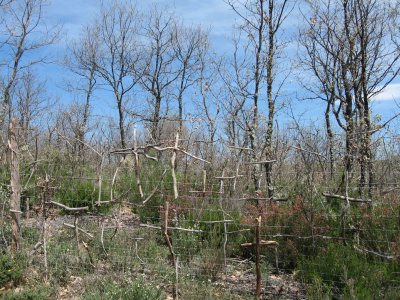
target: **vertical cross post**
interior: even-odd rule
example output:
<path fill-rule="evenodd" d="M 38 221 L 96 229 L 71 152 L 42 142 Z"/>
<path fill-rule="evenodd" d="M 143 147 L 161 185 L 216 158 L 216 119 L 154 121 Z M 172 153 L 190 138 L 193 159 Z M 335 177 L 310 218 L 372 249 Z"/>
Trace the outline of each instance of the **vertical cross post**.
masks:
<path fill-rule="evenodd" d="M 255 232 L 256 238 L 256 242 L 254 243 L 244 243 L 240 245 L 243 247 L 255 247 L 256 257 L 256 262 L 255 260 L 256 266 L 256 299 L 259 300 L 261 295 L 261 281 L 262 277 L 261 268 L 261 247 L 264 246 L 274 246 L 275 248 L 279 244 L 275 241 L 267 241 L 261 240 L 261 235 L 260 231 L 261 227 L 261 216 L 260 216 L 256 219 Z"/>

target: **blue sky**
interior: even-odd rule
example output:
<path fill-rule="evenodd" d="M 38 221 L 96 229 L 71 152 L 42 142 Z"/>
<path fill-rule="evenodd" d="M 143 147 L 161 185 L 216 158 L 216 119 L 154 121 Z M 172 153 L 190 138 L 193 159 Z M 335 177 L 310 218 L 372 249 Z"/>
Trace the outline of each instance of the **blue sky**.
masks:
<path fill-rule="evenodd" d="M 145 9 L 153 3 L 170 9 L 179 17 L 183 18 L 184 22 L 188 24 L 201 24 L 205 29 L 209 29 L 212 44 L 219 54 L 229 54 L 231 47 L 231 38 L 236 18 L 234 13 L 223 0 L 177 0 L 173 1 L 163 0 L 153 1 L 137 0 L 139 8 Z M 52 48 L 54 56 L 59 59 L 63 56 L 63 52 L 70 41 L 79 37 L 82 26 L 90 22 L 95 17 L 101 2 L 97 0 L 52 0 L 45 11 L 45 17 L 49 26 L 62 23 L 63 27 L 62 36 L 58 44 Z M 315 121 L 321 119 L 321 114 L 324 104 L 317 101 L 297 101 L 296 95 L 300 95 L 295 77 L 287 82 L 285 93 L 287 100 L 291 102 L 296 113 L 300 115 L 306 112 L 305 116 Z M 400 98 L 400 83 L 393 83 L 377 97 L 373 104 L 374 112 L 383 116 L 383 119 L 388 118 L 400 110 L 392 100 Z M 60 98 L 64 102 L 70 101 L 72 96 L 63 90 L 64 82 L 70 75 L 59 65 L 45 65 L 46 71 L 42 74 L 46 74 L 50 89 L 51 96 Z M 286 31 L 292 34 L 299 27 L 293 26 L 297 22 L 298 8 L 296 8 L 293 17 L 288 20 Z M 293 59 L 296 55 L 295 45 L 292 43 L 292 48 L 288 55 L 288 59 Z M 281 117 L 285 119 L 285 114 L 282 110 Z"/>

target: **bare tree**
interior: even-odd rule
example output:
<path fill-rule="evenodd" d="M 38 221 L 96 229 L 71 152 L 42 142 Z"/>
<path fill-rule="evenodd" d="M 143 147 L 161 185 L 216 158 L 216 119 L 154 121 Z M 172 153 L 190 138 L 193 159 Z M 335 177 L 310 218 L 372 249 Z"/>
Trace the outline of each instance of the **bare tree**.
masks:
<path fill-rule="evenodd" d="M 15 102 L 13 111 L 13 115 L 18 119 L 21 126 L 20 137 L 21 135 L 25 147 L 26 146 L 30 146 L 30 138 L 37 128 L 33 127 L 40 127 L 41 123 L 41 117 L 49 106 L 49 99 L 46 93 L 46 82 L 37 80 L 37 74 L 34 74 L 32 70 L 28 69 L 21 76 L 14 93 Z"/>
<path fill-rule="evenodd" d="M 148 21 L 144 26 L 144 35 L 146 39 L 146 44 L 143 51 L 146 53 L 143 63 L 141 72 L 140 82 L 143 89 L 150 94 L 149 105 L 150 103 L 150 117 L 145 119 L 150 122 L 150 138 L 155 141 L 159 140 L 161 135 L 160 126 L 162 119 L 162 105 L 168 106 L 170 103 L 166 101 L 172 94 L 171 90 L 175 81 L 180 77 L 181 70 L 175 66 L 177 54 L 173 47 L 174 35 L 174 27 L 175 23 L 173 16 L 168 12 L 164 12 L 154 6 L 150 12 L 148 17 Z"/>
<path fill-rule="evenodd" d="M 212 55 L 205 53 L 200 57 L 199 71 L 200 69 L 199 79 L 197 83 L 196 94 L 198 91 L 198 98 L 193 99 L 198 112 L 197 114 L 203 124 L 202 128 L 206 127 L 207 130 L 202 132 L 207 133 L 206 140 L 210 145 L 210 147 L 214 147 L 216 143 L 216 136 L 219 125 L 218 123 L 222 108 L 221 105 L 222 99 L 227 96 L 224 93 L 225 87 L 221 83 L 218 72 L 221 62 L 216 60 Z M 212 158 L 206 158 L 212 161 Z"/>
<path fill-rule="evenodd" d="M 0 50 L 2 58 L 0 62 L 2 77 L 0 84 L 1 91 L 0 128 L 2 129 L 5 121 L 6 115 L 11 103 L 11 96 L 13 89 L 18 82 L 21 71 L 33 65 L 44 61 L 45 57 L 36 57 L 32 54 L 39 49 L 53 43 L 58 35 L 58 31 L 53 29 L 42 31 L 47 26 L 43 26 L 43 19 L 42 10 L 45 0 L 16 0 L 14 1 L 3 1 L 3 4 L 7 3 L 1 29 L 2 41 Z"/>
<path fill-rule="evenodd" d="M 111 6 L 103 6 L 98 24 L 99 30 L 99 44 L 95 69 L 108 87 L 113 95 L 117 106 L 118 116 L 118 124 L 121 148 L 126 148 L 126 114 L 129 96 L 138 81 L 137 77 L 133 75 L 132 70 L 137 70 L 136 64 L 138 63 L 140 56 L 138 50 L 138 35 L 139 26 L 138 21 L 140 17 L 136 8 L 134 5 L 124 1 L 114 0 Z"/>
<path fill-rule="evenodd" d="M 79 156 L 83 156 L 82 152 L 84 148 L 86 130 L 88 130 L 88 126 L 91 108 L 91 101 L 94 93 L 97 86 L 98 78 L 97 68 L 96 67 L 99 60 L 98 53 L 98 49 L 100 45 L 99 34 L 99 26 L 94 26 L 92 27 L 86 27 L 81 38 L 72 44 L 69 55 L 66 60 L 65 64 L 72 72 L 78 76 L 76 84 L 73 84 L 72 89 L 78 91 L 83 98 L 81 119 L 76 131 L 76 139 L 80 141 L 78 149 Z"/>
<path fill-rule="evenodd" d="M 176 97 L 178 104 L 179 132 L 181 133 L 183 129 L 183 116 L 184 102 L 183 98 L 186 90 L 195 85 L 200 78 L 201 62 L 202 58 L 208 50 L 208 46 L 209 44 L 207 35 L 202 30 L 200 27 L 186 27 L 182 25 L 175 24 L 173 31 L 174 37 L 174 41 L 173 46 L 176 53 L 176 58 L 179 65 L 180 73 L 177 79 L 176 90 Z"/>
<path fill-rule="evenodd" d="M 339 126 L 345 131 L 346 137 L 345 170 L 342 182 L 343 188 L 345 177 L 345 173 L 352 174 L 354 163 L 357 159 L 360 166 L 360 194 L 364 196 L 364 187 L 367 186 L 370 194 L 373 182 L 372 147 L 371 140 L 372 134 L 376 131 L 371 121 L 371 101 L 374 95 L 382 91 L 399 74 L 399 54 L 392 42 L 392 35 L 389 27 L 393 17 L 397 18 L 397 14 L 391 11 L 389 3 L 385 1 L 367 0 L 331 0 L 323 3 L 310 2 L 311 16 L 305 18 L 308 24 L 302 35 L 302 44 L 306 51 L 308 57 L 305 64 L 317 79 L 319 84 L 314 88 L 309 86 L 310 90 L 326 99 L 327 107 L 333 114 Z M 327 128 L 329 131 L 329 124 L 327 119 Z"/>
<path fill-rule="evenodd" d="M 273 130 L 278 90 L 274 90 L 274 85 L 276 81 L 276 71 L 279 45 L 278 40 L 278 35 L 284 21 L 291 11 L 290 1 L 286 0 L 280 2 L 272 0 L 267 1 L 263 0 L 249 0 L 242 2 L 238 1 L 228 0 L 227 2 L 230 6 L 242 20 L 243 24 L 238 28 L 241 32 L 240 37 L 244 37 L 244 41 L 239 40 L 236 44 L 236 49 L 241 46 L 243 50 L 241 51 L 236 50 L 235 56 L 235 65 L 237 82 L 241 91 L 242 97 L 251 99 L 252 103 L 251 108 L 252 114 L 246 124 L 253 163 L 260 161 L 261 158 L 268 161 L 273 159 Z M 256 137 L 260 124 L 260 99 L 265 99 L 267 103 L 267 125 L 266 134 L 263 141 Z M 271 163 L 264 164 L 266 171 L 266 177 L 267 191 L 270 198 L 273 193 L 272 182 L 272 167 Z M 253 164 L 253 170 L 252 175 L 254 186 L 257 192 L 260 188 L 260 164 Z M 263 88 L 266 88 L 266 98 L 261 98 Z M 243 57 L 240 62 L 237 58 L 241 56 Z"/>

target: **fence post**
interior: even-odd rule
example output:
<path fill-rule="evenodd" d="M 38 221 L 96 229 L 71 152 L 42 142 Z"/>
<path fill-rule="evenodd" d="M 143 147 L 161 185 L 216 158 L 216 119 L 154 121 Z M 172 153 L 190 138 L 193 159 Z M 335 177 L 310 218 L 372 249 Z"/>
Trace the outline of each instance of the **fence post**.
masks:
<path fill-rule="evenodd" d="M 43 189 L 42 202 L 42 228 L 43 250 L 44 254 L 45 282 L 47 283 L 49 279 L 49 272 L 47 254 L 47 220 L 48 216 L 49 194 L 49 177 L 47 173 L 46 173 L 44 185 L 42 188 Z"/>
<path fill-rule="evenodd" d="M 257 275 L 256 282 L 256 299 L 260 299 L 261 293 L 261 275 L 260 256 L 261 252 L 260 241 L 260 230 L 261 220 L 261 216 L 260 216 L 255 220 L 257 220 L 256 227 L 256 253 L 256 277 Z"/>

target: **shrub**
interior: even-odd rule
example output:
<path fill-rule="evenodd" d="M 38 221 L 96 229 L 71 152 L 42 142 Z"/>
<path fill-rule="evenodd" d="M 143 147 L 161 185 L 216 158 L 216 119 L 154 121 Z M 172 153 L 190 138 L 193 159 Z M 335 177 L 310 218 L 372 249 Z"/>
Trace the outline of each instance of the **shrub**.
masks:
<path fill-rule="evenodd" d="M 47 287 L 40 286 L 38 287 L 30 288 L 17 292 L 13 291 L 7 292 L 2 295 L 2 299 L 7 300 L 42 300 L 55 299 L 52 295 L 53 291 L 51 288 Z"/>
<path fill-rule="evenodd" d="M 346 299 L 393 299 L 395 294 L 392 285 L 397 279 L 400 269 L 398 262 L 384 262 L 378 259 L 356 252 L 351 247 L 340 244 L 330 243 L 327 248 L 325 253 L 321 253 L 314 257 L 306 257 L 301 259 L 299 265 L 299 276 L 309 287 L 310 292 L 320 289 L 331 292 L 336 296 Z"/>
<path fill-rule="evenodd" d="M 96 184 L 92 181 L 70 180 L 69 182 L 65 181 L 61 183 L 54 196 L 55 200 L 70 207 L 80 207 L 89 206 L 90 210 L 95 211 L 99 211 L 103 212 L 109 210 L 109 205 L 103 205 L 99 208 L 96 204 L 98 198 L 99 190 Z M 109 189 L 104 186 L 102 188 L 102 199 L 109 199 Z"/>
<path fill-rule="evenodd" d="M 4 287 L 5 285 L 9 284 L 15 287 L 16 286 L 21 283 L 26 266 L 26 257 L 18 253 L 14 259 L 10 254 L 2 253 L 0 255 L 0 287 Z"/>

